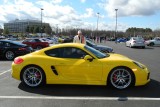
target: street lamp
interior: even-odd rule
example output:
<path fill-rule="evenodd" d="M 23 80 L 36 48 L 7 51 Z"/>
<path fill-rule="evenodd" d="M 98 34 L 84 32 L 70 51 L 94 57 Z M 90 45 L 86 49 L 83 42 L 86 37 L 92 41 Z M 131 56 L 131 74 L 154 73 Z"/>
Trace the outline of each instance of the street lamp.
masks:
<path fill-rule="evenodd" d="M 40 28 L 41 32 L 41 38 L 42 36 L 42 11 L 45 9 L 41 8 L 41 30 Z"/>
<path fill-rule="evenodd" d="M 98 11 L 97 16 L 97 37 L 98 35 L 98 27 L 99 15 L 100 13 Z"/>
<path fill-rule="evenodd" d="M 115 33 L 115 38 L 117 38 L 117 13 L 118 9 L 115 9 L 116 15 L 116 20 Z"/>

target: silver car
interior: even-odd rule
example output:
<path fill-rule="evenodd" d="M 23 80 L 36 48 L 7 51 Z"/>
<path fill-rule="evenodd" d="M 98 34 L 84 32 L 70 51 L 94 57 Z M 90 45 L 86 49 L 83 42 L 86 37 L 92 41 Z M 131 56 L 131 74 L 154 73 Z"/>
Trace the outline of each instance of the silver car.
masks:
<path fill-rule="evenodd" d="M 131 37 L 129 41 L 126 42 L 126 46 L 131 48 L 136 47 L 137 47 L 145 48 L 145 42 L 143 38 L 141 37 Z"/>

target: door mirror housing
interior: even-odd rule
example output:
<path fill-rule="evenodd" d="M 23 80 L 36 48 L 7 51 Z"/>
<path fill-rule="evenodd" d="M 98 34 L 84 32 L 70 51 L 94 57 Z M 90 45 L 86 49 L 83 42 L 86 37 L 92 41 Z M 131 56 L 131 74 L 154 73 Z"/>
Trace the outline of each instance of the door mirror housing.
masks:
<path fill-rule="evenodd" d="M 88 61 L 87 60 L 91 62 L 93 61 L 93 57 L 89 56 L 91 55 L 86 55 L 84 58 L 84 60 Z"/>

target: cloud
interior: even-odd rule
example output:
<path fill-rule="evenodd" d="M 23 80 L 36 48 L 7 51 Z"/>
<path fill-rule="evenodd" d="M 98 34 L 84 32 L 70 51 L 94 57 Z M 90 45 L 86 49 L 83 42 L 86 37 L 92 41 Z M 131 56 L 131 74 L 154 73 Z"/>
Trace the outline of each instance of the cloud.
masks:
<path fill-rule="evenodd" d="M 85 3 L 87 1 L 85 0 L 79 0 L 82 2 L 80 3 Z"/>
<path fill-rule="evenodd" d="M 94 16 L 94 12 L 92 8 L 87 8 L 86 10 L 86 14 L 85 12 L 81 17 L 85 18 L 89 18 Z"/>
<path fill-rule="evenodd" d="M 106 0 L 104 6 L 103 4 L 99 4 L 99 5 L 103 6 L 107 13 L 109 17 L 114 17 L 115 15 L 115 9 L 118 9 L 118 16 L 124 17 L 125 16 L 147 16 L 154 15 L 158 9 L 159 11 L 160 9 L 160 5 L 159 7 L 160 1 L 160 0 L 153 0 L 155 1 L 147 0 Z"/>
<path fill-rule="evenodd" d="M 51 2 L 55 4 L 61 3 L 63 1 L 61 0 L 52 0 Z"/>

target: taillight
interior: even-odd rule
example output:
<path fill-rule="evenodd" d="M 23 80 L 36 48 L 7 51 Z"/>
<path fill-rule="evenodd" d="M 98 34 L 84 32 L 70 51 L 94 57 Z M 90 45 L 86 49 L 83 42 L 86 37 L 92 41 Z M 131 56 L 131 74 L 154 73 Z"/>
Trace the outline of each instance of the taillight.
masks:
<path fill-rule="evenodd" d="M 25 48 L 20 48 L 18 49 L 23 51 L 24 50 L 28 50 Z"/>
<path fill-rule="evenodd" d="M 19 58 L 15 58 L 14 61 L 15 64 L 21 64 L 24 60 L 23 59 L 18 57 Z"/>
<path fill-rule="evenodd" d="M 136 43 L 136 41 L 133 41 L 133 43 Z"/>

